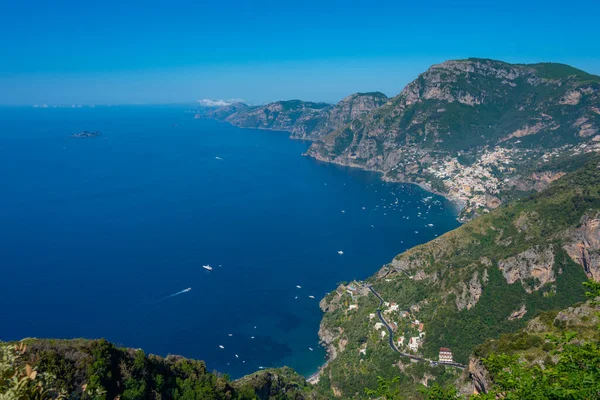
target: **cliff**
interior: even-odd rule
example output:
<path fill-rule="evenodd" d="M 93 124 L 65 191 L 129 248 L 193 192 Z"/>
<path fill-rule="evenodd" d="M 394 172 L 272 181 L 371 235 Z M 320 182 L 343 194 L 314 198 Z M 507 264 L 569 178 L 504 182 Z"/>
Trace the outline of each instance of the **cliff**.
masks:
<path fill-rule="evenodd" d="M 343 127 L 322 137 L 312 145 L 307 154 L 320 160 L 383 172 L 385 180 L 415 182 L 445 194 L 466 205 L 465 215 L 473 215 L 495 208 L 514 193 L 541 189 L 564 172 L 553 169 L 543 176 L 535 175 L 536 170 L 564 158 L 598 150 L 600 122 L 600 78 L 563 64 L 546 63 L 526 65 L 479 59 L 446 61 L 433 66 L 404 88 L 400 94 Z"/>
<path fill-rule="evenodd" d="M 207 117 L 225 121 L 239 127 L 277 130 L 290 132 L 290 137 L 298 139 L 314 139 L 338 129 L 351 121 L 384 104 L 387 98 L 384 94 L 377 92 L 372 93 L 359 93 L 348 96 L 335 105 L 331 105 L 324 103 L 307 102 L 298 100 L 280 101 L 260 106 L 243 106 L 238 104 L 217 109 L 206 115 Z"/>

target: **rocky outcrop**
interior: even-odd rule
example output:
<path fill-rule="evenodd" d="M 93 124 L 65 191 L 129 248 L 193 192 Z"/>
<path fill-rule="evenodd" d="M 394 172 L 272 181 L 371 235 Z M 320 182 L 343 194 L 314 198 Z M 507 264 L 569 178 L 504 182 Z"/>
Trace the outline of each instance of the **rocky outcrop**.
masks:
<path fill-rule="evenodd" d="M 335 331 L 326 327 L 322 321 L 319 327 L 318 335 L 320 339 L 321 344 L 325 347 L 327 355 L 327 362 L 333 361 L 337 357 L 338 353 L 338 349 L 334 343 L 336 339 L 338 339 L 343 332 L 343 330 L 339 330 Z M 323 370 L 325 366 L 320 369 Z"/>
<path fill-rule="evenodd" d="M 200 118 L 204 117 L 221 120 L 226 118 L 234 113 L 241 112 L 249 108 L 248 104 L 237 102 L 232 104 L 218 108 L 202 109 L 195 115 L 195 118 Z"/>
<path fill-rule="evenodd" d="M 287 101 L 280 101 L 261 106 L 257 106 L 242 108 L 228 115 L 220 109 L 215 112 L 220 114 L 220 118 L 215 119 L 221 119 L 239 127 L 275 130 L 286 131 L 291 133 L 291 137 L 305 139 L 311 137 L 314 132 L 325 128 L 325 123 L 332 106 L 325 103 L 320 103 L 308 102 L 297 100 L 291 100 Z"/>
<path fill-rule="evenodd" d="M 476 270 L 468 284 L 461 282 L 461 292 L 457 294 L 456 301 L 456 305 L 459 310 L 461 310 L 465 308 L 469 310 L 477 303 L 483 291 L 483 287 L 481 282 L 479 278 L 479 274 Z"/>
<path fill-rule="evenodd" d="M 566 145 L 575 154 L 574 143 L 590 144 L 600 128 L 600 122 L 595 111 L 600 103 L 600 78 L 567 66 L 558 64 L 515 65 L 492 60 L 470 59 L 449 61 L 431 67 L 383 105 L 316 141 L 307 152 L 309 156 L 328 162 L 382 172 L 385 180 L 417 183 L 440 192 L 465 205 L 463 213 L 475 215 L 501 205 L 503 193 L 508 193 L 523 180 L 527 181 L 527 190 L 542 190 L 553 177 L 541 176 L 530 180 L 517 173 L 539 167 L 550 160 L 547 154 L 565 154 Z M 531 138 L 534 134 L 538 149 L 532 153 Z M 487 153 L 492 154 L 490 164 L 481 161 Z M 469 160 L 478 160 L 471 165 Z"/>
<path fill-rule="evenodd" d="M 370 93 L 359 93 L 353 94 L 343 99 L 334 106 L 329 113 L 323 127 L 313 132 L 312 136 L 319 137 L 337 130 L 341 128 L 357 118 L 361 117 L 384 104 L 388 99 L 386 95 L 380 92 L 374 92 Z"/>
<path fill-rule="evenodd" d="M 600 219 L 598 215 L 591 217 L 586 215 L 582 218 L 580 226 L 565 233 L 568 241 L 563 247 L 572 260 L 582 266 L 587 276 L 597 281 L 600 281 Z"/>
<path fill-rule="evenodd" d="M 527 313 L 527 309 L 525 304 L 523 304 L 519 309 L 512 312 L 508 318 L 508 320 L 512 320 L 519 319 L 523 318 L 526 313 Z"/>
<path fill-rule="evenodd" d="M 491 379 L 487 370 L 484 366 L 481 360 L 475 357 L 471 357 L 469 361 L 468 372 L 469 381 L 467 385 L 461 389 L 462 394 L 466 395 L 486 393 L 492 385 Z"/>
<path fill-rule="evenodd" d="M 517 255 L 498 262 L 498 267 L 502 272 L 505 279 L 510 284 L 520 281 L 527 292 L 530 293 L 539 289 L 547 283 L 555 281 L 554 264 L 554 253 L 551 246 L 544 248 L 537 247 L 529 249 Z M 533 279 L 535 283 L 531 286 L 528 281 Z"/>
<path fill-rule="evenodd" d="M 207 115 L 207 117 L 226 121 L 239 127 L 263 129 L 278 130 L 290 132 L 291 138 L 306 139 L 315 139 L 334 131 L 385 103 L 388 99 L 383 93 L 377 92 L 370 93 L 356 93 L 343 99 L 335 105 L 331 105 L 324 103 L 307 102 L 298 100 L 280 101 L 260 106 L 242 106 L 238 103 L 220 108 Z"/>

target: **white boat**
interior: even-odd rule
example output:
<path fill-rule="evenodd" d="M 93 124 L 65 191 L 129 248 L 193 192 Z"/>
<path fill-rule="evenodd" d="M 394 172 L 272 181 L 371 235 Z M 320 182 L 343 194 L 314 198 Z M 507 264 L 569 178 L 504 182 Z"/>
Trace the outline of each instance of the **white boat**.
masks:
<path fill-rule="evenodd" d="M 234 335 L 230 333 L 230 334 L 227 335 L 231 337 Z"/>
<path fill-rule="evenodd" d="M 224 349 L 224 346 L 220 345 L 219 346 L 220 349 Z"/>
<path fill-rule="evenodd" d="M 309 350 L 312 351 L 313 351 L 313 348 L 309 347 Z"/>
<path fill-rule="evenodd" d="M 236 358 L 240 358 L 239 357 L 236 353 L 235 356 Z"/>
<path fill-rule="evenodd" d="M 251 339 L 254 339 L 256 337 L 252 336 L 251 335 Z"/>
<path fill-rule="evenodd" d="M 343 255 L 345 253 L 341 250 L 340 249 L 337 253 L 340 255 Z"/>
<path fill-rule="evenodd" d="M 316 298 L 312 295 L 307 296 L 312 299 L 314 299 Z"/>
<path fill-rule="evenodd" d="M 210 265 L 203 265 L 202 267 L 207 270 L 210 271 L 214 270 L 213 269 Z"/>
<path fill-rule="evenodd" d="M 301 286 L 300 285 L 296 285 L 297 288 L 300 289 L 301 289 Z"/>

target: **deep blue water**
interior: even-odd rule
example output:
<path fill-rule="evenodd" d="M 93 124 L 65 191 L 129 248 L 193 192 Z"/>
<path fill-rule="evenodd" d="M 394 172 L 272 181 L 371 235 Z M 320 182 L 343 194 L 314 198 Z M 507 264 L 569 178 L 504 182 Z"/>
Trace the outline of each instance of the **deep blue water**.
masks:
<path fill-rule="evenodd" d="M 404 249 L 426 241 L 457 226 L 455 208 L 441 197 L 433 196 L 415 186 L 382 183 L 376 174 L 322 163 L 301 156 L 310 143 L 290 140 L 283 132 L 245 130 L 211 120 L 194 120 L 180 108 L 140 107 L 97 108 L 93 109 L 56 109 L 2 108 L 0 114 L 0 340 L 13 340 L 25 337 L 102 338 L 160 355 L 175 354 L 206 360 L 208 367 L 237 377 L 263 367 L 289 365 L 308 375 L 324 361 L 324 350 L 318 346 L 319 300 L 341 281 L 366 278 Z M 103 136 L 85 139 L 68 137 L 84 129 L 101 131 Z M 189 287 L 192 291 L 170 298 L 165 297 Z M 214 272 L 204 271 L 202 264 L 212 264 Z"/>

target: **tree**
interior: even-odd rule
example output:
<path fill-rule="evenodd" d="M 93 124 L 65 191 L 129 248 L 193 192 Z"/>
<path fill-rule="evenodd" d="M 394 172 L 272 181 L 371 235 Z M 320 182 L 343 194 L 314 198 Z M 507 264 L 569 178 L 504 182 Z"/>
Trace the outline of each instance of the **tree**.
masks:
<path fill-rule="evenodd" d="M 8 345 L 0 346 L 0 400 L 36 400 L 57 399 L 64 398 L 63 393 L 51 387 L 51 377 L 37 371 L 28 364 L 24 364 L 22 357 L 26 350 L 26 346 L 22 343 L 18 345 Z"/>

